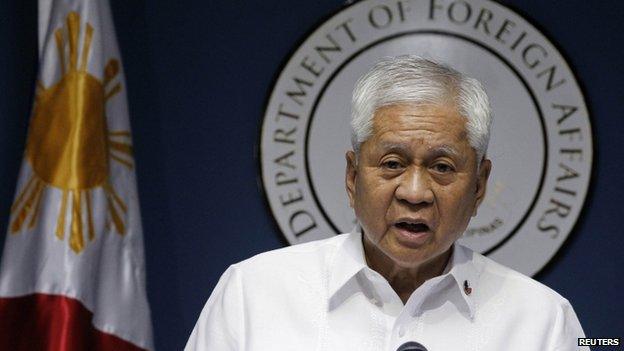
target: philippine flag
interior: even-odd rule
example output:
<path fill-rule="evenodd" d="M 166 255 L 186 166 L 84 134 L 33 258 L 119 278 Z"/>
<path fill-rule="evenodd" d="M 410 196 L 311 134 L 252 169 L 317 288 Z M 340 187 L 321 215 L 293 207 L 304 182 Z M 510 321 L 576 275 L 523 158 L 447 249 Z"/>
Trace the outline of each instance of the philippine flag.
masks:
<path fill-rule="evenodd" d="M 123 71 L 109 4 L 107 0 L 39 0 L 39 71 L 24 157 L 12 207 L 0 270 L 0 350 L 153 350 L 149 305 L 146 298 L 142 230 L 136 186 L 130 127 Z"/>

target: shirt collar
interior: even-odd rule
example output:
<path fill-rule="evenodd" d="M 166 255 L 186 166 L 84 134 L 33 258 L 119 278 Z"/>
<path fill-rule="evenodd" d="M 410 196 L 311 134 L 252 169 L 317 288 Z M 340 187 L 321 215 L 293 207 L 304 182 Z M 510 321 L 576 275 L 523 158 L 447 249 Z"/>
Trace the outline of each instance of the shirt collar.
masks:
<path fill-rule="evenodd" d="M 359 272 L 367 267 L 362 241 L 361 230 L 356 226 L 347 236 L 346 240 L 339 247 L 335 254 L 331 267 L 329 285 L 329 297 L 331 298 L 350 280 Z"/>
<path fill-rule="evenodd" d="M 474 297 L 478 292 L 478 282 L 482 267 L 481 262 L 473 251 L 456 243 L 453 246 L 453 252 L 448 264 L 449 269 L 447 274 L 453 277 L 458 291 L 467 305 L 470 318 L 474 318 L 475 311 L 476 307 Z"/>
<path fill-rule="evenodd" d="M 336 252 L 331 265 L 330 277 L 328 286 L 330 299 L 334 297 L 356 274 L 367 267 L 362 240 L 362 234 L 360 229 L 356 227 L 349 233 Z M 468 307 L 469 316 L 472 320 L 474 316 L 476 306 L 474 301 L 474 297 L 478 292 L 478 279 L 482 269 L 481 261 L 473 251 L 456 243 L 455 242 L 451 256 L 442 276 L 452 276 L 459 293 L 462 297 Z"/>

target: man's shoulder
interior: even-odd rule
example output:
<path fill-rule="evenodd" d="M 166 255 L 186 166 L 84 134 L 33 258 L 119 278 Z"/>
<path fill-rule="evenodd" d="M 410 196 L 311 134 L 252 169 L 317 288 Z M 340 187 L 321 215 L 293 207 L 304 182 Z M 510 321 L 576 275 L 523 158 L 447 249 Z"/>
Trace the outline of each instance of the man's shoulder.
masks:
<path fill-rule="evenodd" d="M 269 276 L 273 279 L 281 277 L 290 278 L 294 275 L 315 275 L 319 274 L 326 269 L 329 263 L 338 249 L 346 239 L 348 234 L 341 234 L 330 238 L 303 243 L 273 250 L 261 253 L 234 265 L 243 275 L 263 279 Z"/>
<path fill-rule="evenodd" d="M 478 253 L 474 252 L 473 260 L 480 266 L 480 285 L 482 285 L 488 298 L 496 297 L 495 301 L 502 301 L 509 300 L 510 302 L 522 304 L 536 308 L 560 308 L 569 305 L 569 301 L 551 288 L 536 280 L 526 275 L 506 266 Z"/>

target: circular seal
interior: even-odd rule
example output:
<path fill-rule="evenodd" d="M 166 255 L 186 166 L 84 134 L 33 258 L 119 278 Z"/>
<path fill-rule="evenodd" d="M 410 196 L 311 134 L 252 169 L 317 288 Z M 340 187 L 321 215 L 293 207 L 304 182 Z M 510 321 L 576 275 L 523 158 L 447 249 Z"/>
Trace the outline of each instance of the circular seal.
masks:
<path fill-rule="evenodd" d="M 590 181 L 592 162 L 592 135 L 589 114 L 581 89 L 570 67 L 556 47 L 537 29 L 519 14 L 500 4 L 489 0 L 363 0 L 344 8 L 317 27 L 292 54 L 280 73 L 271 91 L 263 121 L 259 148 L 262 184 L 272 215 L 289 243 L 294 244 L 324 238 L 352 230 L 356 220 L 345 192 L 345 152 L 350 150 L 350 109 L 351 93 L 356 80 L 382 57 L 406 54 L 415 54 L 443 62 L 481 81 L 485 86 L 491 101 L 494 119 L 488 155 L 493 164 L 486 198 L 459 242 L 527 275 L 534 275 L 549 261 L 569 235 L 582 209 Z"/>

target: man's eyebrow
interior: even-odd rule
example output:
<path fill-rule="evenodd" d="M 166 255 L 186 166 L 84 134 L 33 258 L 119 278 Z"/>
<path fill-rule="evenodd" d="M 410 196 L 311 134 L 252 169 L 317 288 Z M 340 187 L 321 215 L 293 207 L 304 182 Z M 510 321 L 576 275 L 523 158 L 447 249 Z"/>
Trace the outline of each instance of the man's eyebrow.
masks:
<path fill-rule="evenodd" d="M 444 156 L 461 157 L 462 153 L 458 151 L 455 147 L 445 144 L 443 145 L 435 146 L 427 150 L 429 154 L 430 152 L 434 156 Z M 384 150 L 392 152 L 405 153 L 409 151 L 409 147 L 402 143 L 383 141 L 379 143 L 381 147 Z"/>
<path fill-rule="evenodd" d="M 428 150 L 434 157 L 443 156 L 451 156 L 451 157 L 459 159 L 464 157 L 466 155 L 464 155 L 455 148 L 449 145 L 439 145 L 441 146 L 436 146 Z"/>
<path fill-rule="evenodd" d="M 393 152 L 402 153 L 406 153 L 409 151 L 409 147 L 406 145 L 402 143 L 391 142 L 387 141 L 381 141 L 380 144 L 382 150 Z"/>

